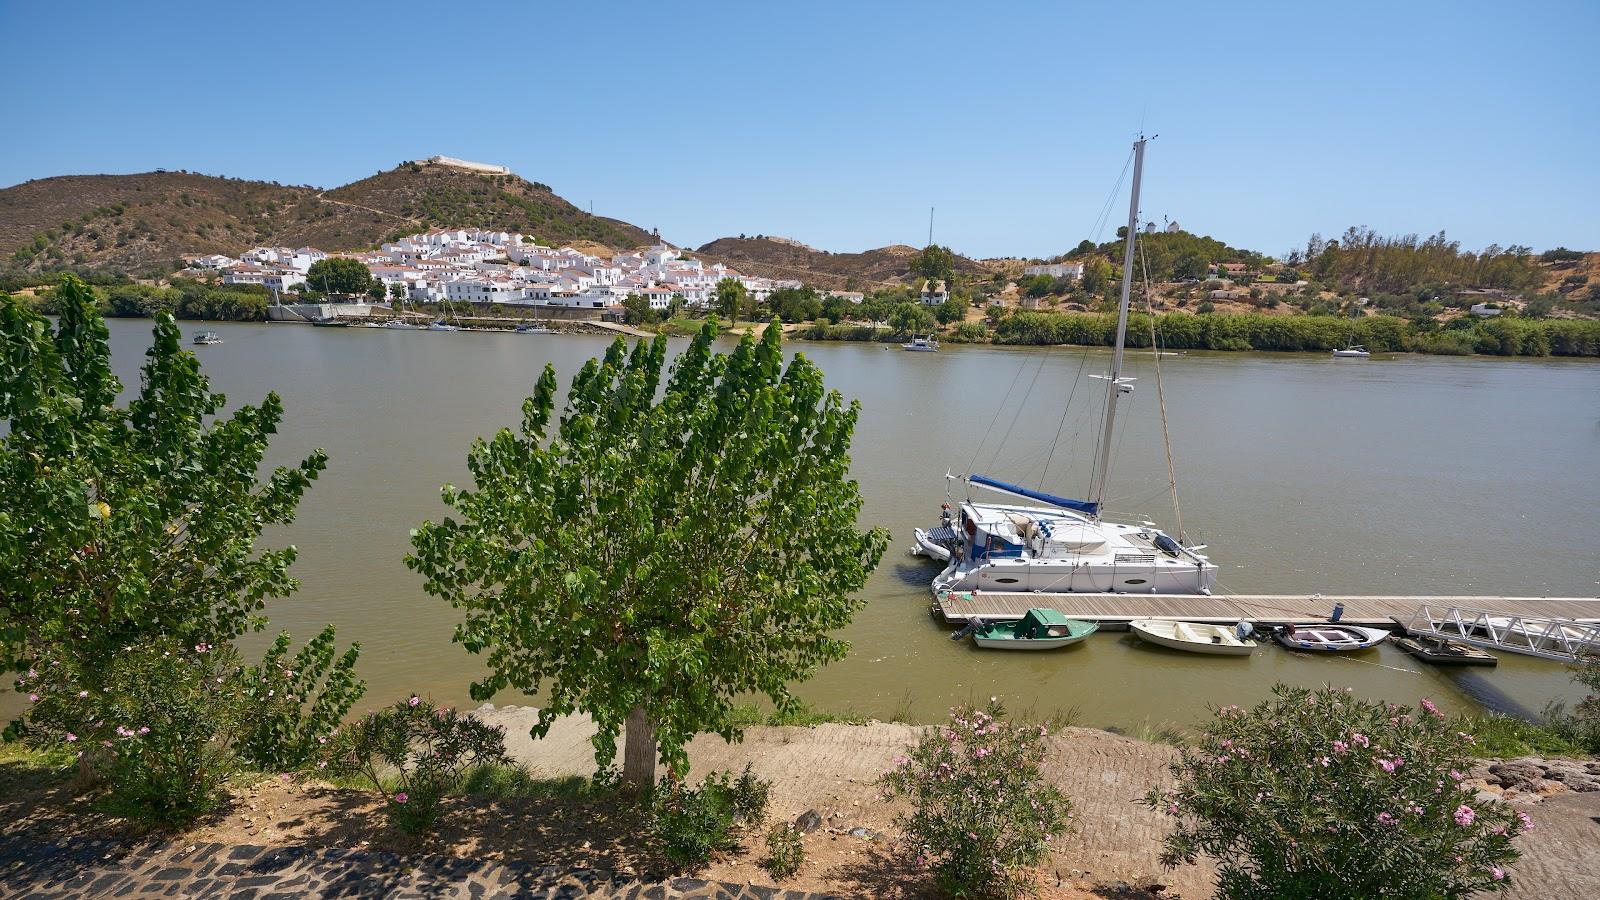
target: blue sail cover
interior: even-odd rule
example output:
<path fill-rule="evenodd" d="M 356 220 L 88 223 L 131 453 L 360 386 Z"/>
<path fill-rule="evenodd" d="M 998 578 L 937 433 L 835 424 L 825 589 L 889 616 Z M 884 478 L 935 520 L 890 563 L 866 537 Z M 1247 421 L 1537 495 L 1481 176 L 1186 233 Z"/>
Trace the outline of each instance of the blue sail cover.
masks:
<path fill-rule="evenodd" d="M 968 475 L 968 481 L 994 490 L 1047 503 L 1056 506 L 1093 516 L 1098 513 L 1098 504 L 1092 502 L 1065 498 L 1000 481 L 981 475 Z"/>

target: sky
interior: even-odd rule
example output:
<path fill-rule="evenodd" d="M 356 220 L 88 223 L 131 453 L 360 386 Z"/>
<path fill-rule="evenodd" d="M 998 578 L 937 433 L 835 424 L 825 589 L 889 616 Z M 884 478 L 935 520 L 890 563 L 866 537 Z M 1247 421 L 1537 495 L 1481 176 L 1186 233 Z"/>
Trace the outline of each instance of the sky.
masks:
<path fill-rule="evenodd" d="M 1388 234 L 1446 232 L 1471 250 L 1491 244 L 1600 249 L 1600 0 L 1553 2 L 1138 3 L 1020 2 L 589 3 L 101 2 L 0 0 L 0 53 L 9 77 L 0 97 L 0 187 L 53 175 L 177 169 L 330 188 L 435 153 L 502 164 L 578 204 L 692 247 L 725 235 L 773 233 L 836 252 L 927 242 L 931 206 L 934 240 L 970 256 L 1051 256 L 1087 238 L 1107 240 L 1126 217 L 1126 181 L 1097 230 L 1137 133 L 1150 134 L 1141 216 L 1275 255 L 1357 224 Z"/>

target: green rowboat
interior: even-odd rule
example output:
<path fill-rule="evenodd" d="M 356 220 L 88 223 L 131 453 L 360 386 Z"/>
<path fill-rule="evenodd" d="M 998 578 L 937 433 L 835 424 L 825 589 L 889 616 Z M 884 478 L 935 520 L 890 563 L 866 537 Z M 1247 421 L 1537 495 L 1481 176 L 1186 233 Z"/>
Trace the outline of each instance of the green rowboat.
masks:
<path fill-rule="evenodd" d="M 1028 610 L 1022 619 L 1008 622 L 976 622 L 971 635 L 978 647 L 1013 650 L 1048 650 L 1080 642 L 1098 629 L 1098 624 L 1068 618 L 1063 613 L 1050 609 L 1034 608 Z"/>

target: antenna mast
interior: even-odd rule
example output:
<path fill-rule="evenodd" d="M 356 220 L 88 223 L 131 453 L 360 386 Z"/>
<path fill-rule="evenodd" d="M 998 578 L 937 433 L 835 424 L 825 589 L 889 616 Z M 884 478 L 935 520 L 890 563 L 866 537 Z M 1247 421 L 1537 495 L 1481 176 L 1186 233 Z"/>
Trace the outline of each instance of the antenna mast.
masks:
<path fill-rule="evenodd" d="M 927 246 L 933 246 L 933 240 L 934 207 L 930 206 L 929 227 Z"/>

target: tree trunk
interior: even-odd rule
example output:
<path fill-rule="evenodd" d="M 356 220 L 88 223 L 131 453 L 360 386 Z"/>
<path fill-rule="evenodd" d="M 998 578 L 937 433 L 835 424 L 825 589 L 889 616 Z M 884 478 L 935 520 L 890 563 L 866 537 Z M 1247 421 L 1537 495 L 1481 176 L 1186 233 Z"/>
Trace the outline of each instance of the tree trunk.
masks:
<path fill-rule="evenodd" d="M 625 723 L 625 736 L 623 781 L 634 788 L 647 789 L 654 787 L 657 758 L 657 748 L 654 723 L 643 705 L 631 709 Z"/>

